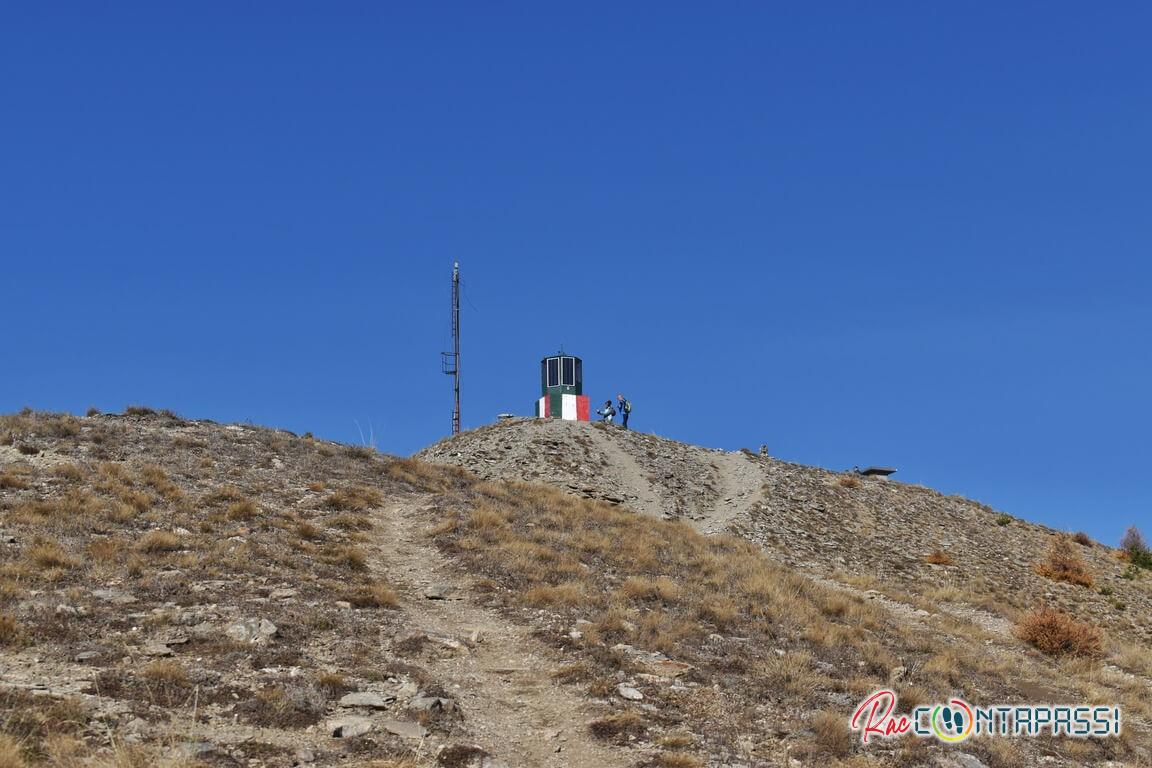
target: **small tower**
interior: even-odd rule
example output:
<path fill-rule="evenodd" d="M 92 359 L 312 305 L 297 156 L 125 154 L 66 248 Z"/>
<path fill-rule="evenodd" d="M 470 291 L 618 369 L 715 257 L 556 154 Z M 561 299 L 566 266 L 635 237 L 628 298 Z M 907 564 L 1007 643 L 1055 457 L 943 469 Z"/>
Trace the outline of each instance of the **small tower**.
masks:
<path fill-rule="evenodd" d="M 564 354 L 562 351 L 556 355 L 545 357 L 541 362 L 541 396 L 536 405 L 536 417 L 541 418 L 551 418 L 582 421 L 590 421 L 589 398 L 582 393 L 582 362 L 580 358 Z"/>

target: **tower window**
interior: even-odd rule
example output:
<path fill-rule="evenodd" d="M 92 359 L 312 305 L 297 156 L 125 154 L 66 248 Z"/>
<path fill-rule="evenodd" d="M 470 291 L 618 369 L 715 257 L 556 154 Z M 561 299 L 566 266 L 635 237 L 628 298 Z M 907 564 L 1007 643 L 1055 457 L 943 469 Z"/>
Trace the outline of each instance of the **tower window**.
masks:
<path fill-rule="evenodd" d="M 547 361 L 547 386 L 551 387 L 559 385 L 560 378 L 559 375 L 559 358 L 549 358 Z"/>
<path fill-rule="evenodd" d="M 575 386 L 574 367 L 574 358 L 570 357 L 561 358 L 562 364 L 562 384 L 566 386 Z"/>

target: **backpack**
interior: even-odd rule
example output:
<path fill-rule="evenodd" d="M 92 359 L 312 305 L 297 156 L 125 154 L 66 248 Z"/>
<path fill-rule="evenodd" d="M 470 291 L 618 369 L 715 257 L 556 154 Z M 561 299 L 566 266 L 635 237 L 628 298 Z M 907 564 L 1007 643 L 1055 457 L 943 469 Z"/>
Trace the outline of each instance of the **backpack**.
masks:
<path fill-rule="evenodd" d="M 624 413 L 630 413 L 632 409 L 631 401 L 627 400 L 623 400 L 622 409 Z"/>

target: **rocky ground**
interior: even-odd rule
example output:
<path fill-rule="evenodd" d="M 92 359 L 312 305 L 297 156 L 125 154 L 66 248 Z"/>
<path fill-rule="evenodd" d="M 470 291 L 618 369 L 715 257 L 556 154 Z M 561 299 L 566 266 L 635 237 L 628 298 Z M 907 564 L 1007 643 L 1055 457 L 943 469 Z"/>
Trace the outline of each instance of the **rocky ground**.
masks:
<path fill-rule="evenodd" d="M 713 451 L 601 426 L 519 420 L 465 433 L 407 460 L 259 427 L 186 420 L 147 408 L 119 415 L 71 416 L 27 413 L 0 418 L 0 766 L 347 766 L 756 768 L 835 765 L 988 766 L 1149 764 L 1148 581 L 1099 544 L 1072 544 L 1093 581 L 1088 588 L 1037 574 L 1056 533 L 923 488 L 856 478 L 738 453 Z M 888 684 L 905 700 L 936 701 L 949 694 L 1007 701 L 1118 701 L 1125 707 L 1125 733 L 1116 740 L 973 741 L 959 749 L 909 740 L 862 747 L 845 726 L 852 707 L 866 692 Z M 1038 605 L 1056 605 L 1105 629 L 1104 648 L 1090 656 L 1050 658 L 1015 636 L 1020 615 Z"/>

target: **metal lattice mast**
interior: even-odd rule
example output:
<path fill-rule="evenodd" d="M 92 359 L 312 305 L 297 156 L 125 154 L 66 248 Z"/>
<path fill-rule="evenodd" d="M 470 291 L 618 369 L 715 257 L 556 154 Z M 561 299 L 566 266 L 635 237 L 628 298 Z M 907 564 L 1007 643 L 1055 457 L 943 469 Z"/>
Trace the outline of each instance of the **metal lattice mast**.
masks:
<path fill-rule="evenodd" d="M 452 282 L 451 330 L 454 349 L 450 352 L 442 352 L 442 369 L 444 373 L 454 377 L 454 407 L 452 419 L 452 435 L 459 434 L 461 421 L 460 390 L 460 297 L 459 262 L 454 262 Z"/>

